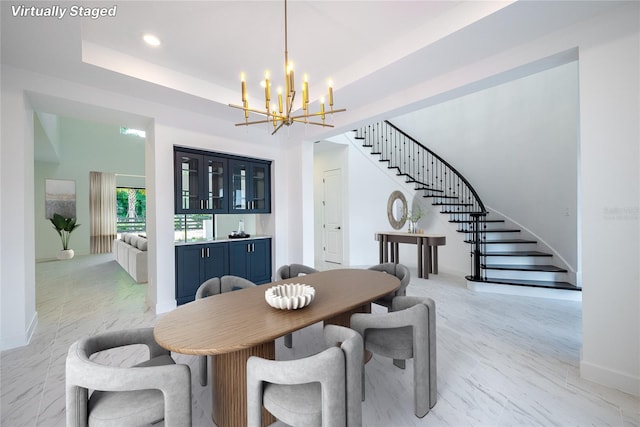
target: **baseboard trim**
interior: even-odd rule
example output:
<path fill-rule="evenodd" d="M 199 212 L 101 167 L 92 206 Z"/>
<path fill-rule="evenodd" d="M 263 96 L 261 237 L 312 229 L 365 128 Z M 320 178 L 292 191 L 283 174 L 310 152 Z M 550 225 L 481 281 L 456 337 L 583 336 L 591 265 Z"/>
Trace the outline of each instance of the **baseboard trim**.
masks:
<path fill-rule="evenodd" d="M 581 377 L 587 380 L 640 397 L 640 377 L 608 368 L 582 360 L 580 362 L 580 373 Z"/>
<path fill-rule="evenodd" d="M 467 288 L 472 291 L 511 295 L 545 298 L 561 300 L 582 301 L 582 293 L 574 290 L 555 289 L 538 287 L 507 285 L 467 280 Z"/>
<path fill-rule="evenodd" d="M 28 345 L 31 339 L 37 328 L 38 322 L 38 314 L 39 313 L 35 312 L 24 334 L 14 336 L 10 337 L 2 337 L 0 340 L 0 351 L 3 351 L 24 346 Z"/>
<path fill-rule="evenodd" d="M 158 303 L 155 306 L 155 313 L 158 314 L 166 313 L 174 310 L 177 306 L 176 300 L 174 299 L 175 300 L 171 300 Z"/>
<path fill-rule="evenodd" d="M 28 328 L 27 329 L 26 333 L 27 339 L 27 344 L 29 343 L 31 339 L 37 328 L 38 322 L 38 312 L 36 311 L 33 316 Z"/>

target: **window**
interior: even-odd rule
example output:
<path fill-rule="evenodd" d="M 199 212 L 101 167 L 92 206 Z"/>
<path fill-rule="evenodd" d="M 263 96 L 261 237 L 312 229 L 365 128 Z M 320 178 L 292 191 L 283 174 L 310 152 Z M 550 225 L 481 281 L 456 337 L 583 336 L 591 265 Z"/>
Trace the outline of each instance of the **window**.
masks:
<path fill-rule="evenodd" d="M 128 232 L 146 232 L 146 189 L 140 188 L 116 187 L 117 234 Z"/>
<path fill-rule="evenodd" d="M 215 239 L 213 216 L 212 214 L 176 214 L 174 217 L 174 240 L 177 242 L 193 242 L 213 240 Z"/>

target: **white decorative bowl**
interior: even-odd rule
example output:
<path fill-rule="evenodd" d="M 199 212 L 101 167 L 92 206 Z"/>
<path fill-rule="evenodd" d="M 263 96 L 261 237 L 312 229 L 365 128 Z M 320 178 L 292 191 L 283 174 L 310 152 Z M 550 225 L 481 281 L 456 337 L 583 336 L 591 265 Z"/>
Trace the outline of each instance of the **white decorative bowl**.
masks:
<path fill-rule="evenodd" d="M 296 283 L 294 284 L 286 284 L 273 286 L 265 291 L 265 299 L 269 305 L 275 308 L 289 310 L 302 308 L 310 304 L 313 300 L 315 296 L 315 289 L 311 286 L 304 284 Z"/>

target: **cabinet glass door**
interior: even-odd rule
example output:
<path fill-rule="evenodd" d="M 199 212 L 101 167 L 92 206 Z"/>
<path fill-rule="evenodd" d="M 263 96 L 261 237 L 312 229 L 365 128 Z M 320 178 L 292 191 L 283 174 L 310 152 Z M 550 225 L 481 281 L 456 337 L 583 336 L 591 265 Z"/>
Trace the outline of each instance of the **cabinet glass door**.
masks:
<path fill-rule="evenodd" d="M 268 178 L 267 165 L 253 164 L 251 174 L 251 188 L 252 192 L 251 199 L 249 206 L 250 209 L 255 210 L 263 211 L 267 209 L 268 197 L 267 199 L 268 189 L 267 187 L 269 182 Z"/>
<path fill-rule="evenodd" d="M 225 159 L 210 157 L 205 157 L 205 164 L 207 172 L 206 179 L 206 186 L 207 192 L 205 209 L 210 211 L 225 212 L 227 211 L 226 195 L 226 182 L 225 175 L 227 172 L 227 162 Z"/>
<path fill-rule="evenodd" d="M 248 165 L 244 162 L 232 162 L 232 174 L 231 178 L 232 180 L 231 189 L 232 193 L 231 195 L 230 210 L 245 210 L 248 208 L 247 203 L 247 193 L 248 189 L 247 187 L 248 183 L 247 179 L 248 171 Z"/>
<path fill-rule="evenodd" d="M 179 168 L 179 179 L 177 187 L 179 202 L 176 207 L 176 212 L 187 211 L 201 208 L 200 189 L 200 178 L 199 178 L 202 159 L 201 156 L 178 152 L 176 155 L 177 164 Z"/>

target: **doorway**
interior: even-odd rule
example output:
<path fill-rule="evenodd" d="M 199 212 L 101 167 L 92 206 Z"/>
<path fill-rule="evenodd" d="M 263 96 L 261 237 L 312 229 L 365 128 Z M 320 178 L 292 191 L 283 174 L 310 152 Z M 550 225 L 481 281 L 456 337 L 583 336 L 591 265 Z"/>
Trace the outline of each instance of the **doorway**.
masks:
<path fill-rule="evenodd" d="M 342 264 L 343 260 L 343 237 L 342 220 L 343 216 L 342 209 L 342 169 L 333 169 L 323 171 L 323 200 L 322 204 L 323 222 L 323 261 L 328 262 Z"/>

